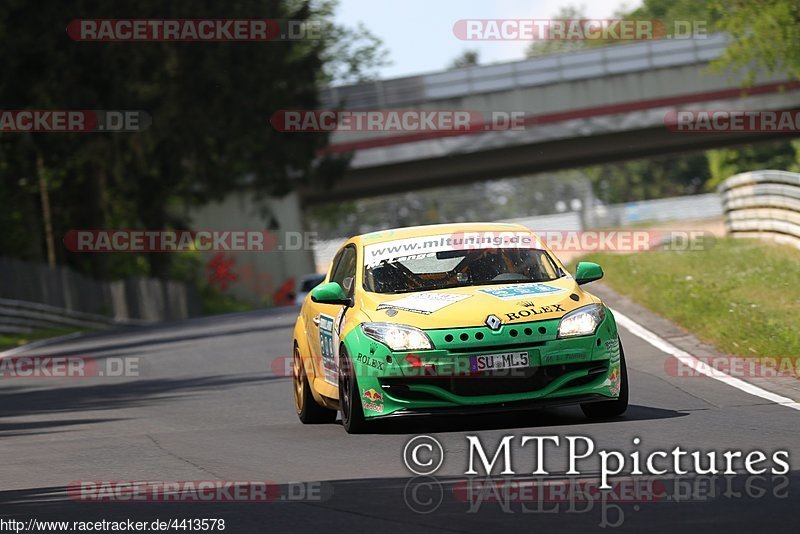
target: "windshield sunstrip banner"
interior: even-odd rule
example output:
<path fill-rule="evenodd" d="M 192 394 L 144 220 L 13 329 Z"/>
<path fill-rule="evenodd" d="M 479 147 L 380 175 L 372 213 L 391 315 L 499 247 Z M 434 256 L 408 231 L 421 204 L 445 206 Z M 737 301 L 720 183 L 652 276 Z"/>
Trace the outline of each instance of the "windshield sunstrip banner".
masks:
<path fill-rule="evenodd" d="M 467 232 L 415 237 L 380 243 L 372 244 L 364 246 L 364 259 L 366 268 L 375 267 L 384 261 L 410 259 L 427 256 L 437 252 L 499 248 L 539 249 L 544 247 L 537 237 L 531 233 L 518 231 L 500 232 L 482 232 Z"/>

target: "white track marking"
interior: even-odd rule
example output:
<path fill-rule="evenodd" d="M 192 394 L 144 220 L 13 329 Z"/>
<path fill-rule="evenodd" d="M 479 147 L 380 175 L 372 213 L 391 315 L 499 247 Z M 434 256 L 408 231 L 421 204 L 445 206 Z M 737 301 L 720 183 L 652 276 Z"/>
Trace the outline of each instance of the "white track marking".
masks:
<path fill-rule="evenodd" d="M 684 365 L 702 374 L 752 395 L 760 397 L 780 405 L 800 411 L 800 404 L 792 399 L 769 391 L 729 375 L 701 361 L 675 346 L 616 310 L 612 310 L 617 323 L 634 335 L 644 340 L 661 351 L 676 358 Z"/>

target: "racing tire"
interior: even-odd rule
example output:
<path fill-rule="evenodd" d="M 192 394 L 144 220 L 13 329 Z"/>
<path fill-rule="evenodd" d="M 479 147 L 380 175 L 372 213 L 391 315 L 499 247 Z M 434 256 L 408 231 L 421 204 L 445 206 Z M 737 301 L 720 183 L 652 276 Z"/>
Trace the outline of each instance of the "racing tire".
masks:
<path fill-rule="evenodd" d="M 319 405 L 313 397 L 303 363 L 297 346 L 295 345 L 293 359 L 293 382 L 295 406 L 298 417 L 303 424 L 329 424 L 335 422 L 337 414 L 337 410 L 332 410 Z"/>
<path fill-rule="evenodd" d="M 619 398 L 615 400 L 581 404 L 581 409 L 586 417 L 592 419 L 607 419 L 616 417 L 621 415 L 627 410 L 629 399 L 629 391 L 627 367 L 621 342 L 620 340 L 620 367 L 621 381 Z"/>
<path fill-rule="evenodd" d="M 342 416 L 342 424 L 347 433 L 352 434 L 357 434 L 362 433 L 366 430 L 367 424 L 361 403 L 357 379 L 354 368 L 344 346 L 342 345 L 339 356 L 339 389 L 340 405 Z"/>

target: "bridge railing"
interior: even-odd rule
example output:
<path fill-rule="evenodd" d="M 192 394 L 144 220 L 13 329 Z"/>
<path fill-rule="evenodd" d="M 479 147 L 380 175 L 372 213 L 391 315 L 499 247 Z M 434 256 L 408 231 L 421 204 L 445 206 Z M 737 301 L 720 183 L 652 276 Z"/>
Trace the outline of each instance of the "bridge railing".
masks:
<path fill-rule="evenodd" d="M 438 101 L 461 98 L 474 94 L 505 91 L 569 81 L 581 80 L 682 66 L 708 63 L 721 55 L 728 44 L 728 36 L 718 33 L 695 39 L 658 40 L 604 47 L 581 51 L 555 54 L 512 62 L 472 67 L 392 79 L 371 81 L 350 85 L 326 88 L 321 95 L 321 108 L 342 107 L 346 109 L 384 109 L 423 104 L 434 100 Z"/>
<path fill-rule="evenodd" d="M 719 186 L 718 191 L 722 198 L 726 221 L 726 228 L 729 234 L 735 237 L 743 237 L 769 239 L 800 248 L 800 174 L 775 170 L 763 170 L 743 173 L 730 177 Z"/>

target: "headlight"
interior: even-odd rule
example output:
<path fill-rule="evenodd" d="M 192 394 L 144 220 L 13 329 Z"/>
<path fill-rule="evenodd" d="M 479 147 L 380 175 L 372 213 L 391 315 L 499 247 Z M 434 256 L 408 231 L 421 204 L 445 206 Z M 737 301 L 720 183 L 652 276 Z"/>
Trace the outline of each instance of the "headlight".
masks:
<path fill-rule="evenodd" d="M 413 327 L 389 323 L 375 322 L 364 323 L 360 326 L 365 335 L 387 346 L 393 351 L 433 349 L 433 347 L 429 337 L 422 331 Z"/>
<path fill-rule="evenodd" d="M 558 333 L 559 338 L 589 335 L 593 334 L 605 318 L 605 307 L 599 304 L 592 304 L 575 310 L 563 316 L 559 324 Z"/>

